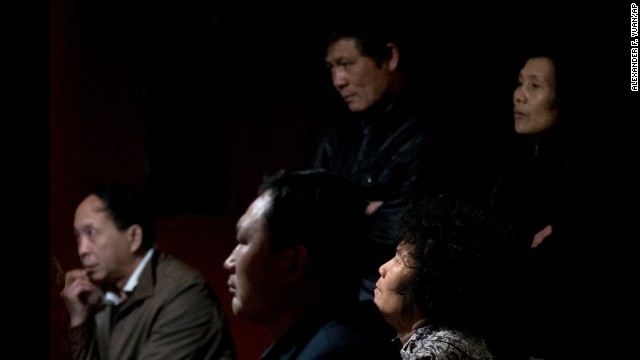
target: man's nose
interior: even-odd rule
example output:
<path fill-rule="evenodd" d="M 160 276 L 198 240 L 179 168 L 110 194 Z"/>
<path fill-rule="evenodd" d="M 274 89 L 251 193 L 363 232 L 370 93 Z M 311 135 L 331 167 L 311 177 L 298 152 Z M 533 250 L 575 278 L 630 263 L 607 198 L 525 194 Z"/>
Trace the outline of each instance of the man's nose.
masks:
<path fill-rule="evenodd" d="M 333 84 L 337 89 L 341 89 L 345 87 L 347 84 L 347 77 L 345 71 L 343 70 L 338 69 L 334 69 L 332 72 L 332 80 Z"/>

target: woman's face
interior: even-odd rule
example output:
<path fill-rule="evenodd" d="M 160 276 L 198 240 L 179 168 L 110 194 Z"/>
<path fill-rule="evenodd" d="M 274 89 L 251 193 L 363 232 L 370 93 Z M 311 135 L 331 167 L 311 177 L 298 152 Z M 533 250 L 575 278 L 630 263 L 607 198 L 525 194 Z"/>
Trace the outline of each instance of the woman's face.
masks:
<path fill-rule="evenodd" d="M 403 300 L 406 295 L 398 294 L 398 288 L 407 281 L 415 270 L 408 266 L 411 260 L 407 247 L 400 244 L 397 249 L 394 257 L 382 265 L 379 269 L 380 278 L 377 282 L 374 291 L 374 301 L 381 312 L 386 321 L 390 323 L 396 330 L 400 332 L 403 324 Z"/>
<path fill-rule="evenodd" d="M 514 113 L 514 127 L 517 134 L 526 135 L 538 134 L 553 127 L 558 122 L 558 109 L 556 105 L 556 85 L 555 68 L 551 59 L 544 57 L 536 57 L 528 60 L 520 72 L 518 85 L 515 90 L 513 95 Z"/>

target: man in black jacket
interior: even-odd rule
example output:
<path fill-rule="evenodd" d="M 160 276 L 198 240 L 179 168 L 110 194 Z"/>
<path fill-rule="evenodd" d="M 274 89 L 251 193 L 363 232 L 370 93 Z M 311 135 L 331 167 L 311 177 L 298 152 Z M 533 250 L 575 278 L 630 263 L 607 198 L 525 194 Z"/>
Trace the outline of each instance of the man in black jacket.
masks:
<path fill-rule="evenodd" d="M 368 233 L 369 241 L 364 255 L 365 259 L 361 299 L 372 299 L 379 266 L 394 254 L 397 242 L 394 235 L 397 223 L 413 194 L 419 191 L 440 192 L 453 183 L 445 177 L 452 175 L 450 157 L 452 152 L 446 148 L 452 143 L 444 140 L 443 128 L 427 118 L 423 101 L 407 73 L 407 57 L 400 57 L 401 49 L 405 49 L 399 29 L 387 23 L 376 21 L 375 16 L 357 21 L 352 18 L 342 23 L 338 20 L 328 37 L 325 61 L 330 71 L 333 85 L 349 108 L 345 118 L 335 119 L 318 140 L 309 165 L 314 168 L 323 168 L 359 186 L 365 194 L 369 203 L 367 210 L 370 222 Z"/>

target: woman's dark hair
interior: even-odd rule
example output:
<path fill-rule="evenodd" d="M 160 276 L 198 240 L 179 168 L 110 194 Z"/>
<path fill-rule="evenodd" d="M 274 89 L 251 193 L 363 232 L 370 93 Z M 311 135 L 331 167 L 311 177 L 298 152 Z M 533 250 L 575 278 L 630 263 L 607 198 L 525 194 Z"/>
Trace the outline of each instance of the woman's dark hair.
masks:
<path fill-rule="evenodd" d="M 588 53 L 583 50 L 583 46 L 574 46 L 552 41 L 547 41 L 520 51 L 518 72 L 530 58 L 548 58 L 554 64 L 556 86 L 555 90 L 556 104 L 558 109 L 559 119 L 556 130 L 566 135 L 576 135 L 576 131 L 589 125 L 585 123 L 588 110 L 584 107 L 589 105 L 592 100 L 588 97 L 595 89 L 588 82 L 591 77 L 593 83 L 597 83 L 591 70 L 589 72 L 590 57 Z"/>
<path fill-rule="evenodd" d="M 399 248 L 408 251 L 409 257 L 407 265 L 414 269 L 413 276 L 397 290 L 399 294 L 403 294 L 405 298 L 403 309 L 405 315 L 419 308 L 431 324 L 437 327 L 446 326 L 463 331 L 481 332 L 488 313 L 492 297 L 497 286 L 497 274 L 502 254 L 508 251 L 504 244 L 515 241 L 511 229 L 489 219 L 483 211 L 450 195 L 426 196 L 420 201 L 412 203 L 402 219 L 399 234 Z"/>

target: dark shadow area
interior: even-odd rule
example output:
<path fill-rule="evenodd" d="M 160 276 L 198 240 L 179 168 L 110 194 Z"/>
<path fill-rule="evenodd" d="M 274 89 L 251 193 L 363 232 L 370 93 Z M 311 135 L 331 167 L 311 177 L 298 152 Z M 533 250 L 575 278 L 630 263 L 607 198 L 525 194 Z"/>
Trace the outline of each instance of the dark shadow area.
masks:
<path fill-rule="evenodd" d="M 143 184 L 155 196 L 156 212 L 162 219 L 158 237 L 164 247 L 209 275 L 230 312 L 229 297 L 222 261 L 235 244 L 234 223 L 254 197 L 260 177 L 282 168 L 295 169 L 302 164 L 319 129 L 346 108 L 332 86 L 324 61 L 323 33 L 333 16 L 348 10 L 340 4 L 286 8 L 267 7 L 229 10 L 214 1 L 196 0 L 169 3 L 146 0 L 100 2 L 63 0 L 50 3 L 50 125 L 49 246 L 66 270 L 79 265 L 72 230 L 76 197 L 89 184 L 98 180 L 115 180 Z M 602 235 L 606 275 L 631 281 L 633 245 L 625 224 L 633 224 L 633 212 L 623 212 L 620 203 L 629 199 L 638 182 L 630 175 L 637 143 L 635 132 L 627 130 L 637 117 L 638 93 L 629 92 L 629 3 L 559 6 L 551 4 L 466 5 L 458 4 L 398 5 L 398 10 L 385 9 L 387 20 L 407 32 L 409 49 L 431 116 L 448 121 L 475 151 L 470 155 L 483 161 L 508 148 L 513 133 L 512 94 L 517 78 L 517 56 L 532 43 L 548 39 L 571 42 L 587 48 L 594 71 L 586 73 L 597 96 L 589 115 L 588 134 L 593 140 L 594 174 L 605 188 L 601 220 L 593 234 Z M 50 282 L 50 359 L 62 359 L 60 337 L 64 335 L 64 307 L 59 297 L 60 286 Z M 234 321 L 234 334 L 240 344 L 254 344 L 261 331 Z M 628 286 L 614 287 L 606 289 L 613 299 L 631 299 Z M 256 358 L 264 349 L 258 345 L 244 347 L 241 360 Z M 623 307 L 606 303 L 606 317 L 624 318 Z M 492 162 L 479 163 L 480 170 L 491 171 Z M 355 16 L 373 16 L 366 11 L 357 10 Z"/>

